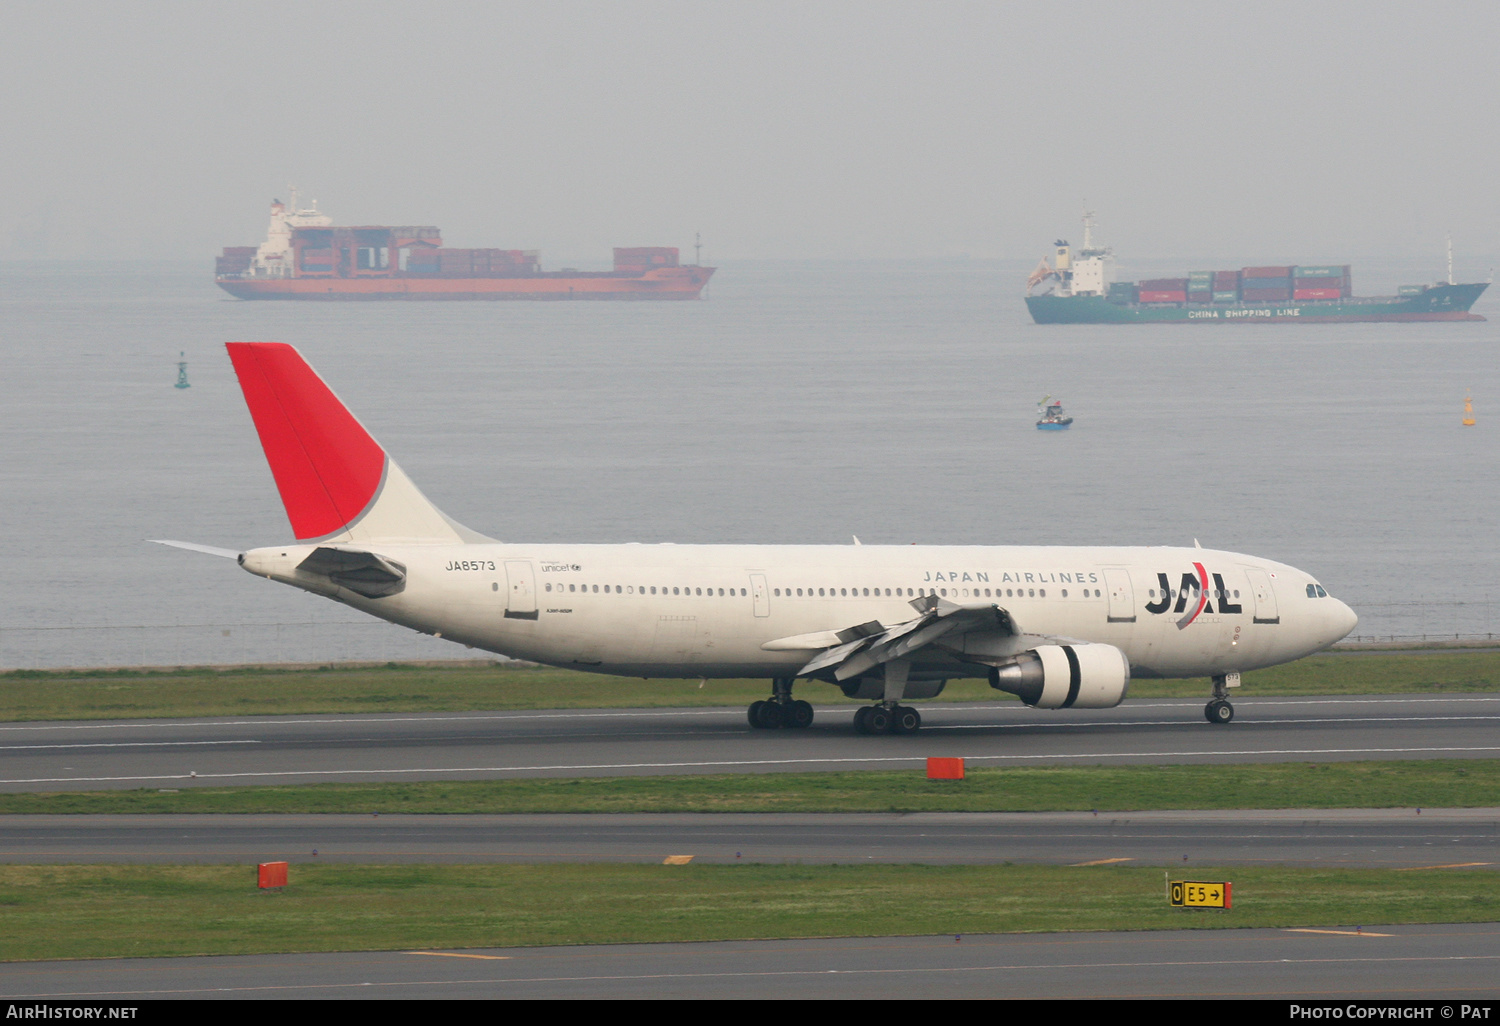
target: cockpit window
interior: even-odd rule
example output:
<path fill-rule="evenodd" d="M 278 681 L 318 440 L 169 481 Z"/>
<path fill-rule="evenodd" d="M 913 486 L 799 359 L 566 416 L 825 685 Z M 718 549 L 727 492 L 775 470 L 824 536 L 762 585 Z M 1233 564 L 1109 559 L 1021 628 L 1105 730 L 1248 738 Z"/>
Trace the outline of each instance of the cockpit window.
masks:
<path fill-rule="evenodd" d="M 1318 597 L 1328 597 L 1327 593 L 1321 585 L 1315 585 L 1316 590 Z"/>
<path fill-rule="evenodd" d="M 1308 598 L 1328 597 L 1328 594 L 1321 585 L 1310 583 L 1306 586 L 1306 594 Z"/>

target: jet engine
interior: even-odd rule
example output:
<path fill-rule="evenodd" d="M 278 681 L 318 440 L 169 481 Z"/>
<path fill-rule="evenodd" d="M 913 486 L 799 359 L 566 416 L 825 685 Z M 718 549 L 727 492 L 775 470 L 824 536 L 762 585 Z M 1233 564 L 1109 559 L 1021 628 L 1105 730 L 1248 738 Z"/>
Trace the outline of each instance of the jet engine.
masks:
<path fill-rule="evenodd" d="M 1018 655 L 1011 663 L 991 669 L 989 683 L 993 688 L 1015 694 L 1027 705 L 1037 708 L 1110 708 L 1119 704 L 1125 696 L 1130 681 L 1130 668 L 1125 654 L 1119 648 L 1103 644 L 1045 645 Z"/>

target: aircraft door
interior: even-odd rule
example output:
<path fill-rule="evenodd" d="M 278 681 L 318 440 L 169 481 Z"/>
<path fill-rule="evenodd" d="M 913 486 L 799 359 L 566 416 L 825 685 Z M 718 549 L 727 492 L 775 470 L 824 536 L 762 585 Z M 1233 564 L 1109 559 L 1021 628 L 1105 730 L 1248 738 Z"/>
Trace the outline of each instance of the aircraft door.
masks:
<path fill-rule="evenodd" d="M 1134 604 L 1133 589 L 1128 571 L 1124 568 L 1104 568 L 1104 574 L 1108 598 L 1107 623 L 1134 623 L 1137 619 Z"/>
<path fill-rule="evenodd" d="M 529 620 L 539 619 L 536 601 L 534 571 L 530 561 L 506 561 L 505 567 L 508 584 L 505 618 Z"/>
<path fill-rule="evenodd" d="M 759 617 L 769 617 L 769 595 L 765 574 L 750 574 L 751 588 L 753 600 L 754 616 Z"/>
<path fill-rule="evenodd" d="M 1266 571 L 1254 568 L 1245 568 L 1245 572 L 1250 584 L 1250 591 L 1253 603 L 1253 624 L 1279 624 L 1279 614 L 1273 585 Z"/>

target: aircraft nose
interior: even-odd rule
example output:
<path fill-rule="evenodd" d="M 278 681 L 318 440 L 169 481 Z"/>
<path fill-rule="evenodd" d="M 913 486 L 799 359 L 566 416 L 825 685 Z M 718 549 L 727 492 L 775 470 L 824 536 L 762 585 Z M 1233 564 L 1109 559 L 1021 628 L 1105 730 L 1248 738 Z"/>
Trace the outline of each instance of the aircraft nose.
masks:
<path fill-rule="evenodd" d="M 1352 632 L 1358 623 L 1358 617 L 1352 609 L 1340 600 L 1334 599 L 1329 608 L 1330 636 L 1328 643 L 1332 644 L 1342 639 Z"/>

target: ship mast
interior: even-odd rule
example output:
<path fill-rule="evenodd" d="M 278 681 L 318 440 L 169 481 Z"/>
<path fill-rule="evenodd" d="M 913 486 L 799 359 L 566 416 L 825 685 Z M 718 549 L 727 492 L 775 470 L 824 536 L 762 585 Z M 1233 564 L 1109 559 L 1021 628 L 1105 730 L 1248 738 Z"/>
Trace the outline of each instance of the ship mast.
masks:
<path fill-rule="evenodd" d="M 1087 209 L 1087 204 L 1085 199 L 1082 219 L 1084 234 L 1083 249 L 1086 251 L 1093 249 L 1092 238 L 1092 231 L 1096 224 L 1093 212 Z"/>
<path fill-rule="evenodd" d="M 1446 240 L 1447 256 L 1447 282 L 1450 286 L 1455 284 L 1453 272 L 1453 260 L 1451 232 L 1447 236 Z"/>

